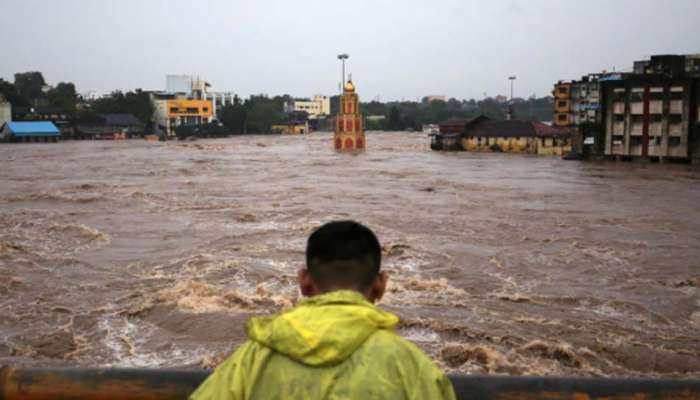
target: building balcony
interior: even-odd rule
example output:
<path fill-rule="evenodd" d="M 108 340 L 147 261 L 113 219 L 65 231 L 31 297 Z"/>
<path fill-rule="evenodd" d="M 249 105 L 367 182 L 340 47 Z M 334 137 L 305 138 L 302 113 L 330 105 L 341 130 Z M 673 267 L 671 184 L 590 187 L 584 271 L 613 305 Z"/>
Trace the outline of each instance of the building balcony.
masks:
<path fill-rule="evenodd" d="M 662 114 L 663 112 L 663 101 L 659 100 L 653 100 L 649 102 L 649 113 L 652 114 Z"/>
<path fill-rule="evenodd" d="M 681 136 L 682 134 L 682 124 L 678 123 L 676 124 L 669 124 L 668 131 L 670 136 Z"/>
<path fill-rule="evenodd" d="M 670 103 L 669 113 L 672 114 L 682 114 L 683 112 L 683 101 L 681 100 L 671 100 Z"/>
<path fill-rule="evenodd" d="M 630 131 L 630 135 L 635 136 L 639 136 L 643 135 L 643 124 L 641 123 L 635 123 L 631 125 Z"/>
<path fill-rule="evenodd" d="M 642 115 L 644 111 L 644 106 L 643 102 L 634 102 L 630 104 L 630 113 L 633 115 Z"/>
<path fill-rule="evenodd" d="M 613 123 L 612 127 L 612 131 L 613 135 L 624 135 L 625 129 L 625 123 L 623 122 L 616 122 L 618 123 Z"/>
<path fill-rule="evenodd" d="M 617 102 L 613 103 L 613 113 L 616 114 L 624 114 L 625 112 L 625 103 L 623 102 Z"/>

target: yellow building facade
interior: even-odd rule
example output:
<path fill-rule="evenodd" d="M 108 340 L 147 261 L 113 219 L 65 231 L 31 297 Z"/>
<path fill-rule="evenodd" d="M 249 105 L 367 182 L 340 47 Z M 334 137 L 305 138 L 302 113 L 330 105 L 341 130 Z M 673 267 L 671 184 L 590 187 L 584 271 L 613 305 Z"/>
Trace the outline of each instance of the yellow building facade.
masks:
<path fill-rule="evenodd" d="M 274 125 L 271 128 L 272 132 L 285 135 L 301 135 L 310 133 L 309 128 L 308 122 L 296 122 L 294 123 Z"/>
<path fill-rule="evenodd" d="M 461 135 L 460 143 L 463 150 L 474 152 L 502 152 L 543 155 L 556 155 L 561 156 L 572 151 L 572 137 L 570 128 L 552 127 L 536 121 L 513 120 L 499 121 L 483 117 L 479 117 L 466 124 Z"/>
<path fill-rule="evenodd" d="M 355 91 L 355 87 L 350 79 L 344 86 L 343 94 L 340 99 L 340 104 L 339 111 L 336 117 L 334 140 L 334 148 L 338 151 L 361 151 L 365 149 L 366 145 L 366 141 L 362 117 L 362 115 L 359 110 L 359 97 Z"/>
<path fill-rule="evenodd" d="M 199 125 L 212 122 L 214 114 L 211 100 L 185 99 L 164 99 L 155 101 L 154 100 L 155 108 L 154 118 L 158 124 L 164 127 L 169 134 L 173 131 L 175 127 L 187 125 Z"/>
<path fill-rule="evenodd" d="M 483 152 L 491 152 L 496 151 L 518 153 L 536 153 L 536 143 L 534 138 L 516 137 L 468 137 L 462 139 L 462 146 L 466 151 Z"/>

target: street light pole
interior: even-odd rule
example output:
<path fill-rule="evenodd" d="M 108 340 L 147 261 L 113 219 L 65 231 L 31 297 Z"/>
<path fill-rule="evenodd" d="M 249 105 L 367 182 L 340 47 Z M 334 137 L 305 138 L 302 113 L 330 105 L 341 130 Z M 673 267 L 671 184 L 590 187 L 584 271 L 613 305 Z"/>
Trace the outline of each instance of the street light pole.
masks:
<path fill-rule="evenodd" d="M 510 81 L 510 100 L 512 104 L 514 91 L 513 92 L 514 82 L 517 76 L 511 76 L 508 78 Z"/>
<path fill-rule="evenodd" d="M 345 60 L 349 58 L 349 55 L 345 53 L 341 54 L 340 53 L 337 57 L 342 63 L 342 69 L 341 88 L 341 93 L 342 95 L 343 86 L 345 82 Z"/>

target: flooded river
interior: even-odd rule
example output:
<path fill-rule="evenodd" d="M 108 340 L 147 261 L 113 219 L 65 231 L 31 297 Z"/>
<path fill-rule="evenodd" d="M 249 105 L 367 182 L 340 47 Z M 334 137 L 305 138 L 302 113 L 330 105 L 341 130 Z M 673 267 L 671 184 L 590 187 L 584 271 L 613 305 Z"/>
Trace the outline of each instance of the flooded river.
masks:
<path fill-rule="evenodd" d="M 575 162 L 508 154 L 439 153 L 430 151 L 424 133 L 369 133 L 367 152 L 359 155 L 337 154 L 331 150 L 331 134 L 320 133 L 305 137 L 253 136 L 193 142 L 149 143 L 142 141 L 1 145 L 0 157 L 0 364 L 112 366 L 213 366 L 245 339 L 243 325 L 250 316 L 278 312 L 299 300 L 294 275 L 303 264 L 305 240 L 314 228 L 332 219 L 356 219 L 375 229 L 384 247 L 384 265 L 392 280 L 381 306 L 402 316 L 399 332 L 417 344 L 448 371 L 467 373 L 539 374 L 577 376 L 641 376 L 700 377 L 700 169 L 684 165 L 653 165 Z"/>

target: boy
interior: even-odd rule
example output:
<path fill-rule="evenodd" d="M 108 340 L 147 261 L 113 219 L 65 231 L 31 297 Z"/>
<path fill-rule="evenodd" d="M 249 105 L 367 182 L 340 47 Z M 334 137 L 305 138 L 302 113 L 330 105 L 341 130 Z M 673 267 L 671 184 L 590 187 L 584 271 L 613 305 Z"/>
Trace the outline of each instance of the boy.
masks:
<path fill-rule="evenodd" d="M 192 400 L 265 399 L 455 399 L 450 381 L 417 347 L 394 333 L 392 329 L 400 321 L 397 317 L 374 306 L 384 293 L 387 281 L 386 272 L 380 272 L 381 248 L 376 236 L 366 227 L 351 220 L 326 223 L 309 237 L 306 253 L 306 269 L 299 270 L 299 283 L 302 295 L 308 297 L 293 309 L 277 316 L 254 318 L 247 323 L 248 341 L 218 367 L 191 396 Z"/>

